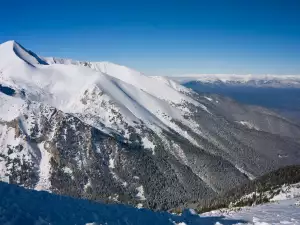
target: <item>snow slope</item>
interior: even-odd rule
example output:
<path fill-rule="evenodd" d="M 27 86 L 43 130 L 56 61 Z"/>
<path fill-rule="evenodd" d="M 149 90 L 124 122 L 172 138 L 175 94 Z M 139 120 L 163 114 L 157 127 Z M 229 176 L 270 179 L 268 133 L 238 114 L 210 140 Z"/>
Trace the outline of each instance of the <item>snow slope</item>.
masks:
<path fill-rule="evenodd" d="M 300 224 L 300 198 L 294 198 L 296 199 L 282 200 L 282 201 L 249 207 L 245 207 L 238 209 L 226 210 L 226 209 L 205 213 L 200 216 L 208 218 L 213 217 L 224 217 L 229 220 L 237 220 L 244 221 L 237 224 L 242 224 L 267 225 L 272 225 L 287 224 L 296 225 Z M 229 224 L 220 222 L 218 224 Z M 233 225 L 234 223 L 228 223 Z"/>
<path fill-rule="evenodd" d="M 161 80 L 163 82 L 158 82 L 159 78 L 147 76 L 139 72 L 132 69 L 127 68 L 127 67 L 108 62 L 84 62 L 76 61 L 69 59 L 45 58 L 45 60 L 50 64 L 76 65 L 87 67 L 99 72 L 103 73 L 118 79 L 128 84 L 130 84 L 141 89 L 142 90 L 154 96 L 167 101 L 172 102 L 179 103 L 183 101 L 183 100 L 195 103 L 196 104 L 198 103 L 185 95 L 180 94 L 178 91 L 178 86 L 172 85 L 174 83 L 171 81 L 168 82 Z M 184 88 L 181 86 L 182 90 Z M 160 90 L 159 92 L 156 90 Z"/>
<path fill-rule="evenodd" d="M 264 225 L 273 224 L 300 224 L 300 183 L 296 183 L 292 184 L 285 184 L 272 189 L 273 192 L 267 191 L 260 193 L 253 193 L 243 196 L 240 200 L 251 198 L 256 194 L 257 198 L 262 195 L 266 197 L 270 202 L 266 204 L 256 205 L 244 207 L 237 207 L 225 208 L 218 210 L 210 211 L 212 212 L 203 213 L 202 216 L 208 216 L 206 217 L 217 216 L 225 216 L 226 218 L 239 220 L 238 219 L 247 221 L 251 224 L 259 225 L 264 224 Z"/>

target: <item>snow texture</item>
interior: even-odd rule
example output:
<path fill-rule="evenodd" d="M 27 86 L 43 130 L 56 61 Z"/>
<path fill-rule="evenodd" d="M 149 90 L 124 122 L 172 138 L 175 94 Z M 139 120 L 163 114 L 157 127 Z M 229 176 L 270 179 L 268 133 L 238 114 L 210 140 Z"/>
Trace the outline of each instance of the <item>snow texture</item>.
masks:
<path fill-rule="evenodd" d="M 239 121 L 237 122 L 244 126 L 248 128 L 249 129 L 261 130 L 258 128 L 258 127 L 250 122 L 246 121 Z"/>
<path fill-rule="evenodd" d="M 146 199 L 144 195 L 144 190 L 143 186 L 140 186 L 136 188 L 138 192 L 137 197 L 141 198 L 139 199 L 142 200 L 146 200 Z"/>
<path fill-rule="evenodd" d="M 40 147 L 41 151 L 41 157 L 40 164 L 39 168 L 40 168 L 39 180 L 35 188 L 37 190 L 49 190 L 51 186 L 49 178 L 50 178 L 51 168 L 50 162 L 51 156 L 44 148 L 44 143 L 41 143 L 39 147 Z"/>

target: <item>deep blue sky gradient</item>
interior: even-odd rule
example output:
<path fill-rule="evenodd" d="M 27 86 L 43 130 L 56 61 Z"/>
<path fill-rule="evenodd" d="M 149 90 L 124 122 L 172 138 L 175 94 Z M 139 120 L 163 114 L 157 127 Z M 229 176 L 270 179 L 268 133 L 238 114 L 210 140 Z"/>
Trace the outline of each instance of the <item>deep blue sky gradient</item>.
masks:
<path fill-rule="evenodd" d="M 80 60 L 103 61 L 110 61 L 129 66 L 149 74 L 164 75 L 191 73 L 283 74 L 300 74 L 300 0 L 294 0 L 190 0 L 161 0 L 143 1 L 118 0 L 96 1 L 88 0 L 44 1 L 38 0 L 16 1 L 10 0 L 0 2 L 0 42 L 13 39 L 40 55 L 72 58 Z"/>

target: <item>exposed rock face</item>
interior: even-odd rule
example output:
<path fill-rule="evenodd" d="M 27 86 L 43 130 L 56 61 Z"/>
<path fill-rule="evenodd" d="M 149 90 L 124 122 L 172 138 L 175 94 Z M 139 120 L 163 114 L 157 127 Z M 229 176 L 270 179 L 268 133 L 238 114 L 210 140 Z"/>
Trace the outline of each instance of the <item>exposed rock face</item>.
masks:
<path fill-rule="evenodd" d="M 150 78 L 124 67 L 106 63 L 90 63 L 49 59 L 37 59 L 37 55 L 25 50 L 15 43 L 10 43 L 18 54 L 9 61 L 0 62 L 0 85 L 10 88 L 10 94 L 0 90 L 0 176 L 1 180 L 33 189 L 44 190 L 71 196 L 109 202 L 119 202 L 159 209 L 168 209 L 189 201 L 195 201 L 214 196 L 248 180 L 284 165 L 300 163 L 299 139 L 300 129 L 298 125 L 263 108 L 241 105 L 227 98 L 197 94 L 173 82 L 163 78 Z M 7 46 L 0 46 L 0 53 L 6 50 Z"/>

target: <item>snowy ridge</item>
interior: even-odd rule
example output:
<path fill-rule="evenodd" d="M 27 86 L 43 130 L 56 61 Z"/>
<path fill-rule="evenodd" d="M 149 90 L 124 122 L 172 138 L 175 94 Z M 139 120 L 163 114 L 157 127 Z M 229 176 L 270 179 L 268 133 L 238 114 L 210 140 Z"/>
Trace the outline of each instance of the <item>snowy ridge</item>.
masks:
<path fill-rule="evenodd" d="M 25 60 L 30 66 L 25 63 L 22 67 L 23 72 L 17 67 L 12 67 L 0 76 L 0 82 L 5 85 L 17 90 L 25 90 L 26 95 L 29 100 L 41 102 L 48 104 L 68 113 L 82 114 L 81 119 L 90 124 L 97 125 L 96 121 L 90 118 L 99 114 L 99 104 L 108 103 L 123 115 L 125 120 L 129 124 L 141 120 L 147 124 L 151 129 L 167 129 L 168 127 L 177 131 L 190 140 L 196 143 L 192 138 L 188 136 L 175 124 L 169 120 L 174 119 L 184 122 L 187 126 L 192 126 L 192 123 L 183 118 L 185 107 L 180 110 L 174 105 L 188 102 L 196 105 L 200 104 L 191 98 L 179 92 L 169 83 L 167 84 L 156 79 L 146 76 L 128 68 L 107 62 L 89 63 L 53 58 L 37 59 L 28 53 L 25 49 L 15 42 L 8 42 L 1 45 L 0 58 L 5 58 L 4 55 L 13 51 L 18 53 L 11 55 L 6 63 L 14 64 L 17 61 Z M 103 117 L 98 120 L 99 129 L 103 123 L 107 128 L 117 129 L 112 127 L 107 117 Z M 92 99 L 86 94 L 98 94 L 97 98 Z M 0 62 L 1 69 L 6 67 Z M 92 101 L 87 101 L 83 98 L 90 98 Z M 104 115 L 108 113 L 102 113 L 99 115 Z M 84 104 L 83 101 L 91 104 Z M 41 61 L 46 63 L 41 64 Z"/>
<path fill-rule="evenodd" d="M 154 96 L 158 97 L 162 99 L 170 102 L 181 103 L 182 101 L 186 101 L 198 104 L 197 102 L 190 98 L 185 95 L 180 94 L 178 91 L 181 90 L 189 91 L 183 87 L 178 85 L 171 80 L 154 77 L 147 76 L 137 71 L 128 68 L 124 66 L 119 65 L 109 62 L 87 62 L 77 61 L 69 59 L 45 58 L 46 61 L 50 64 L 76 65 L 90 68 L 96 71 L 103 73 L 116 78 L 128 84 L 130 84 Z M 158 93 L 157 90 L 161 90 Z M 159 80 L 160 82 L 156 82 Z"/>
<path fill-rule="evenodd" d="M 0 51 L 1 65 L 5 65 L 5 67 L 10 67 L 11 65 L 11 60 L 15 60 L 15 62 L 22 63 L 26 63 L 29 65 L 33 66 L 37 64 L 46 64 L 46 63 L 33 53 L 25 49 L 17 43 L 14 41 L 9 41 L 5 43 L 0 45 Z"/>

